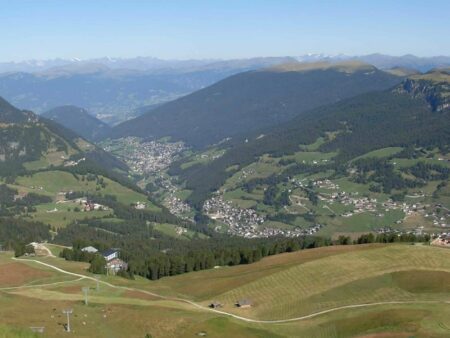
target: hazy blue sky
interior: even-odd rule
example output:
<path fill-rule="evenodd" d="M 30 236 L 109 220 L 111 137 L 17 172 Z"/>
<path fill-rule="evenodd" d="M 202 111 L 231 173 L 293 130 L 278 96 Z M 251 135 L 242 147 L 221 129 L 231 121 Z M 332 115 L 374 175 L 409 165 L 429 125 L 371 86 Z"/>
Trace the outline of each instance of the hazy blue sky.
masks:
<path fill-rule="evenodd" d="M 361 54 L 377 52 L 398 55 L 409 53 L 421 56 L 438 55 L 450 55 L 450 1 L 415 0 L 305 1 L 262 1 L 240 0 L 206 1 L 184 0 L 175 1 L 99 0 L 0 0 L 0 61 L 65 57 L 87 58 L 105 56 L 125 57 L 148 56 L 183 59 L 190 58 L 225 58 L 263 56 L 298 55 L 310 52 Z"/>

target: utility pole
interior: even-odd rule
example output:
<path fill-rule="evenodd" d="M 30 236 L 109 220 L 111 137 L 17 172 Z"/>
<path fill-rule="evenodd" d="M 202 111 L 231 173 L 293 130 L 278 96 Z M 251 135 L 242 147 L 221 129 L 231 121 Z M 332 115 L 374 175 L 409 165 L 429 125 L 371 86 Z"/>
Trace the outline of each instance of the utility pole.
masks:
<path fill-rule="evenodd" d="M 74 313 L 73 312 L 73 309 L 64 309 L 62 312 L 62 313 L 67 315 L 67 321 L 66 330 L 67 332 L 71 332 L 70 325 L 70 314 Z"/>
<path fill-rule="evenodd" d="M 85 298 L 85 305 L 88 305 L 88 293 L 90 288 L 88 287 L 83 287 L 82 290 L 84 294 Z"/>

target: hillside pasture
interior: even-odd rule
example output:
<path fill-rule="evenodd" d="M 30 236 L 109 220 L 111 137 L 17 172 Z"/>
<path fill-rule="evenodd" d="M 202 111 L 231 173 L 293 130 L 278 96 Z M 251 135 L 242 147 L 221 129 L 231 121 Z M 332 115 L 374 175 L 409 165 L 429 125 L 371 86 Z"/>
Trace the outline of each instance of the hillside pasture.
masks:
<path fill-rule="evenodd" d="M 329 161 L 330 160 L 338 154 L 336 152 L 332 152 L 326 153 L 314 151 L 301 151 L 291 155 L 286 155 L 279 159 L 290 160 L 294 160 L 298 163 L 313 164 L 322 164 Z"/>
<path fill-rule="evenodd" d="M 386 147 L 388 148 L 383 148 L 372 151 L 358 157 L 357 157 L 351 161 L 355 161 L 360 159 L 373 158 L 386 158 L 394 155 L 398 153 L 404 149 L 401 147 Z"/>
<path fill-rule="evenodd" d="M 16 178 L 16 184 L 11 186 L 18 189 L 23 188 L 29 191 L 33 191 L 39 194 L 46 195 L 56 199 L 57 195 L 60 193 L 72 191 L 81 191 L 93 193 L 98 193 L 106 195 L 112 195 L 116 196 L 118 201 L 127 205 L 138 202 L 145 202 L 148 209 L 156 211 L 160 209 L 148 201 L 146 196 L 122 185 L 105 177 L 99 176 L 105 184 L 105 188 L 99 185 L 94 181 L 83 180 L 80 175 L 77 177 L 70 173 L 62 171 L 46 171 L 27 176 L 21 176 Z"/>
<path fill-rule="evenodd" d="M 263 156 L 257 161 L 241 169 L 230 177 L 222 187 L 227 190 L 235 188 L 241 184 L 250 180 L 260 178 L 265 178 L 280 171 L 281 167 L 277 164 L 277 160 L 266 155 Z"/>
<path fill-rule="evenodd" d="M 393 228 L 404 228 L 395 222 L 403 219 L 405 215 L 402 210 L 391 210 L 389 211 L 384 211 L 380 214 L 369 212 L 365 212 L 353 215 L 349 217 L 338 217 L 331 219 L 324 217 L 319 217 L 319 221 L 326 222 L 327 226 L 321 229 L 320 234 L 324 235 L 331 236 L 341 233 L 353 232 L 362 233 L 374 232 L 378 229 L 389 226 Z M 335 206 L 334 205 L 330 207 L 334 210 Z"/>
<path fill-rule="evenodd" d="M 450 273 L 450 250 L 446 250 L 427 246 L 393 245 L 384 247 L 368 250 L 345 253 L 297 265 L 246 284 L 214 297 L 225 305 L 225 310 L 238 314 L 244 314 L 248 317 L 262 319 L 286 319 L 331 308 L 355 304 L 398 300 L 399 301 L 409 301 L 421 299 L 449 300 L 444 288 L 435 293 L 423 293 L 411 292 L 399 286 L 390 274 L 399 271 L 409 272 L 413 277 L 416 270 L 439 271 Z M 238 310 L 234 305 L 237 299 L 250 298 L 254 303 L 252 309 Z"/>
<path fill-rule="evenodd" d="M 175 295 L 187 297 L 197 301 L 207 300 L 216 296 L 233 290 L 256 281 L 267 276 L 274 276 L 292 267 L 323 258 L 350 252 L 355 252 L 370 251 L 384 245 L 378 244 L 370 245 L 348 246 L 335 246 L 304 250 L 291 253 L 286 253 L 267 257 L 256 263 L 231 267 L 223 267 L 175 276 L 152 282 L 146 285 L 150 290 L 170 295 Z"/>
<path fill-rule="evenodd" d="M 11 260 L 11 253 L 0 253 L 0 289 L 10 288 L 14 288 L 25 284 L 30 286 L 36 284 L 43 284 L 64 281 L 72 278 L 57 273 L 52 269 L 45 267 Z"/>
<path fill-rule="evenodd" d="M 136 291 L 113 288 L 103 284 L 96 290 L 94 281 L 71 279 L 54 285 L 28 287 L 0 291 L 0 314 L 3 325 L 0 332 L 22 332 L 28 338 L 29 326 L 45 326 L 45 337 L 60 337 L 64 332 L 65 319 L 60 310 L 73 307 L 72 328 L 75 335 L 86 337 L 144 336 L 147 332 L 153 337 L 203 336 L 218 337 L 341 337 L 402 337 L 419 336 L 446 337 L 450 331 L 450 307 L 443 301 L 448 301 L 450 278 L 450 250 L 424 246 L 373 244 L 369 245 L 325 247 L 268 257 L 254 264 L 200 271 L 154 281 L 138 278 L 134 280 L 102 276 L 102 280 L 115 284 L 201 302 L 206 306 L 211 299 L 224 303 L 223 311 L 235 313 L 240 316 L 262 319 L 294 318 L 325 310 L 333 311 L 311 317 L 283 323 L 252 323 L 194 307 L 186 303 L 152 296 Z M 48 257 L 38 259 L 77 273 L 79 263 Z M 233 306 L 234 300 L 244 297 L 252 299 L 254 306 L 248 309 L 238 309 Z M 90 287 L 89 306 L 84 305 L 81 289 L 84 285 Z M 338 307 L 380 302 L 404 301 L 404 304 L 376 304 L 353 308 Z M 19 261 L 14 263 L 40 269 L 36 263 Z M 6 256 L 1 255 L 0 264 L 11 264 Z"/>
<path fill-rule="evenodd" d="M 30 214 L 33 220 L 41 222 L 45 224 L 49 224 L 52 226 L 57 228 L 66 226 L 76 220 L 81 220 L 85 218 L 101 218 L 113 214 L 113 210 L 94 210 L 86 212 L 82 211 L 74 211 L 75 208 L 81 208 L 79 204 L 72 202 L 66 203 L 50 203 L 38 205 L 36 208 L 36 212 Z"/>

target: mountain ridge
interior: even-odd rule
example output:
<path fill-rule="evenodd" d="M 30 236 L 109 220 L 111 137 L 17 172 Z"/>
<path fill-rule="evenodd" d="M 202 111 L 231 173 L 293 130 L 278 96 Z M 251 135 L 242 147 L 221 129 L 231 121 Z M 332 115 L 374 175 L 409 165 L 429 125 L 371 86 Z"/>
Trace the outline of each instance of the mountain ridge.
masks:
<path fill-rule="evenodd" d="M 100 137 L 109 131 L 110 127 L 105 123 L 90 114 L 85 109 L 71 105 L 67 105 L 54 108 L 41 114 L 41 116 L 57 122 L 67 128 L 72 130 L 87 140 L 93 141 Z"/>
<path fill-rule="evenodd" d="M 353 62 L 338 64 L 323 64 L 307 67 L 308 71 L 281 71 L 270 69 L 245 72 L 232 76 L 206 88 L 163 105 L 145 114 L 114 127 L 108 136 L 114 138 L 133 136 L 156 138 L 169 136 L 174 140 L 180 140 L 196 147 L 201 147 L 215 143 L 243 132 L 257 129 L 287 121 L 307 110 L 365 92 L 389 88 L 400 82 L 402 78 L 379 70 L 369 65 L 355 67 Z M 304 69 L 305 65 L 299 64 L 288 64 L 288 69 L 294 66 Z M 352 69 L 351 74 L 341 70 Z"/>
<path fill-rule="evenodd" d="M 124 171 L 128 169 L 125 164 L 96 146 L 86 141 L 79 135 L 54 121 L 39 116 L 30 111 L 20 110 L 16 108 L 4 99 L 0 98 L 0 150 L 0 172 L 1 176 L 15 175 L 28 169 L 37 170 L 53 167 L 68 167 L 82 159 L 92 165 L 107 171 Z"/>
<path fill-rule="evenodd" d="M 313 109 L 287 122 L 277 126 L 243 134 L 222 145 L 227 150 L 224 155 L 205 165 L 199 164 L 183 169 L 179 162 L 172 166 L 171 173 L 181 178 L 192 192 L 188 200 L 197 207 L 201 206 L 206 197 L 221 187 L 225 180 L 235 172 L 234 167 L 243 168 L 265 154 L 278 157 L 300 151 L 300 145 L 314 143 L 320 136 L 326 140 L 316 151 L 337 152 L 336 161 L 342 164 L 355 157 L 377 149 L 396 146 L 414 146 L 446 148 L 450 142 L 450 109 L 434 109 L 434 95 L 416 95 L 413 88 L 407 85 L 412 79 L 407 80 L 388 90 L 364 93 L 338 102 Z M 437 85 L 428 80 L 428 92 Z M 328 132 L 334 135 L 330 139 Z"/>

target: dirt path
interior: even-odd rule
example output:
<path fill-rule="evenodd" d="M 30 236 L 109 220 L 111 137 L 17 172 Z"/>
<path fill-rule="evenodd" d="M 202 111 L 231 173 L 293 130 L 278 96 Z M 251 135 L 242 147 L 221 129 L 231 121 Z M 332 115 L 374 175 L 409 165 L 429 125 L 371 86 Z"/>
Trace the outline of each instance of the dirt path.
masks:
<path fill-rule="evenodd" d="M 267 324 L 279 324 L 303 320 L 313 318 L 325 314 L 342 310 L 377 306 L 382 305 L 409 304 L 450 304 L 450 301 L 392 301 L 367 303 L 343 306 L 317 312 L 307 315 L 287 319 L 273 320 L 261 320 L 253 319 L 237 315 L 231 313 L 210 308 L 189 300 L 181 298 L 164 296 L 148 291 L 140 289 L 122 286 L 118 286 L 104 281 L 99 280 L 98 282 L 104 285 L 106 285 L 112 288 L 139 292 L 165 300 L 176 301 L 188 304 L 198 309 L 232 317 L 233 318 L 247 322 Z M 76 277 L 80 277 L 80 279 L 88 279 L 94 281 L 98 280 L 92 277 L 67 271 L 47 263 L 31 259 L 21 259 L 12 257 L 12 260 L 34 262 L 53 269 L 59 272 Z"/>
<path fill-rule="evenodd" d="M 43 251 L 47 252 L 47 256 L 52 257 L 56 257 L 51 251 L 48 247 L 41 243 L 38 243 L 37 245 L 36 243 L 35 250 L 39 251 Z"/>
<path fill-rule="evenodd" d="M 40 284 L 30 285 L 30 284 L 18 286 L 6 287 L 0 288 L 0 291 L 5 291 L 18 289 L 27 288 L 33 288 L 40 287 L 53 286 L 57 285 L 62 284 L 80 281 L 81 280 L 85 278 L 79 278 L 77 279 L 64 281 L 49 283 L 44 284 Z"/>
<path fill-rule="evenodd" d="M 323 208 L 327 209 L 333 213 L 334 215 L 338 215 L 327 205 L 324 205 Z"/>

